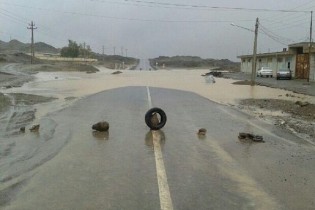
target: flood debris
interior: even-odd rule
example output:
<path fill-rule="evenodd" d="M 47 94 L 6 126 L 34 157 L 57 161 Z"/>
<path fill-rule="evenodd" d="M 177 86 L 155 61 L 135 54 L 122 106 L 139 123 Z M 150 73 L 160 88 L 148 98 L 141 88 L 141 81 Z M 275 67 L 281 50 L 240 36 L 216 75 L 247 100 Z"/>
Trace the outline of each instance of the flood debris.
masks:
<path fill-rule="evenodd" d="M 246 141 L 259 142 L 263 142 L 261 143 L 266 142 L 263 139 L 263 137 L 259 135 L 255 135 L 251 133 L 240 132 L 238 136 L 239 140 L 242 141 Z"/>
<path fill-rule="evenodd" d="M 295 95 L 287 93 L 285 96 L 288 97 L 293 97 L 291 98 L 297 97 Z"/>
<path fill-rule="evenodd" d="M 214 76 L 212 75 L 208 75 L 210 76 L 206 76 L 205 79 L 206 83 L 213 84 L 216 82 Z"/>
<path fill-rule="evenodd" d="M 200 75 L 203 76 L 208 76 L 213 75 L 215 77 L 222 77 L 223 75 L 221 71 L 211 71 L 209 72 L 208 72 L 204 74 Z"/>
<path fill-rule="evenodd" d="M 25 127 L 21 127 L 20 130 L 20 132 L 25 133 Z"/>
<path fill-rule="evenodd" d="M 102 122 L 99 122 L 93 125 L 92 128 L 92 129 L 97 131 L 104 132 L 109 130 L 109 123 L 105 121 L 100 121 Z"/>
<path fill-rule="evenodd" d="M 114 74 L 119 74 L 124 73 L 120 71 L 116 71 L 112 73 L 112 74 L 116 75 Z"/>
<path fill-rule="evenodd" d="M 33 125 L 29 130 L 32 132 L 38 132 L 40 127 L 40 126 L 38 123 L 37 125 Z"/>
<path fill-rule="evenodd" d="M 295 104 L 299 105 L 301 107 L 307 106 L 311 103 L 304 101 L 305 102 L 302 101 L 296 101 Z"/>
<path fill-rule="evenodd" d="M 163 128 L 166 123 L 167 119 L 166 113 L 160 108 L 156 107 L 155 107 L 147 111 L 145 115 L 145 122 L 150 129 L 153 130 L 158 130 L 162 128 Z"/>

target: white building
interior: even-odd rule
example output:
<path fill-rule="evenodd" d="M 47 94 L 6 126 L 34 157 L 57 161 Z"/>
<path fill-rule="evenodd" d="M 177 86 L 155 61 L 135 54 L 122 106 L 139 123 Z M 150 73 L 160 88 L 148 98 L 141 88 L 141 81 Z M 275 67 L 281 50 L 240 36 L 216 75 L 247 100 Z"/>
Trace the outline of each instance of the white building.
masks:
<path fill-rule="evenodd" d="M 311 68 L 309 68 L 309 42 L 298 43 L 289 45 L 287 50 L 285 47 L 282 52 L 277 52 L 257 54 L 256 71 L 261 67 L 268 67 L 272 69 L 275 77 L 277 69 L 284 68 L 289 68 L 292 72 L 292 76 L 297 79 L 307 79 L 309 75 L 310 81 L 315 81 L 315 48 L 314 43 L 312 43 L 311 60 Z M 250 73 L 252 72 L 252 62 L 253 54 L 249 55 L 242 55 L 237 57 L 241 59 L 241 72 Z"/>

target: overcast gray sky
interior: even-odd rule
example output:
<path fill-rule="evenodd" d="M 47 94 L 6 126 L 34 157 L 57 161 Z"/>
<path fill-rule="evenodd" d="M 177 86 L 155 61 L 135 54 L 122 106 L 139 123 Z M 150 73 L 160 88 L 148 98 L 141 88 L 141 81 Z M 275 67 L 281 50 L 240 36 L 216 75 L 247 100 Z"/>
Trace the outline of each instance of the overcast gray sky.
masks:
<path fill-rule="evenodd" d="M 81 43 L 85 42 L 90 45 L 93 51 L 101 53 L 104 44 L 106 54 L 112 54 L 116 46 L 116 54 L 121 54 L 121 47 L 125 54 L 128 48 L 128 56 L 143 58 L 150 58 L 162 55 L 170 56 L 181 55 L 194 55 L 206 58 L 213 58 L 237 60 L 236 55 L 252 53 L 254 33 L 250 31 L 230 25 L 231 23 L 254 30 L 256 16 L 260 21 L 260 27 L 258 43 L 258 52 L 279 51 L 289 44 L 294 42 L 309 41 L 310 12 L 287 12 L 233 9 L 228 8 L 244 8 L 274 10 L 287 10 L 310 11 L 315 9 L 315 1 L 305 0 L 205 0 L 173 0 L 169 1 L 163 0 L 0 0 L 0 40 L 7 41 L 11 39 L 17 39 L 23 42 L 30 42 L 30 30 L 26 29 L 28 23 L 33 20 L 38 28 L 35 32 L 35 42 L 42 41 L 57 47 L 67 46 L 68 38 Z"/>

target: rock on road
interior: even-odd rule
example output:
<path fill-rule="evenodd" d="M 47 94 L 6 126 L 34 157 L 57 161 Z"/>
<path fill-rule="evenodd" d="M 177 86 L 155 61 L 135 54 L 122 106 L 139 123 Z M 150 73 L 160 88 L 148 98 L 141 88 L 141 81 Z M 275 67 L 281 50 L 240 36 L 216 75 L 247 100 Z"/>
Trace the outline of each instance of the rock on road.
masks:
<path fill-rule="evenodd" d="M 193 93 L 175 90 L 149 87 L 153 107 L 160 107 L 166 112 L 168 119 L 166 125 L 161 131 L 161 148 L 173 209 L 310 209 L 314 207 L 315 181 L 313 176 L 315 169 L 315 151 L 313 146 L 281 130 L 277 130 L 271 125 L 265 124 L 230 107 L 220 105 Z M 161 209 L 152 136 L 144 121 L 144 115 L 149 108 L 147 87 L 126 87 L 106 91 L 84 98 L 70 107 L 47 116 L 57 123 L 56 131 L 52 140 L 60 138 L 66 132 L 70 132 L 68 144 L 52 159 L 36 169 L 34 176 L 30 178 L 5 209 L 75 209 Z M 240 143 L 237 137 L 241 131 L 263 135 L 266 143 Z M 97 135 L 91 131 L 91 124 L 104 119 L 111 124 L 108 136 Z M 197 132 L 200 127 L 208 130 L 206 136 L 199 138 Z"/>

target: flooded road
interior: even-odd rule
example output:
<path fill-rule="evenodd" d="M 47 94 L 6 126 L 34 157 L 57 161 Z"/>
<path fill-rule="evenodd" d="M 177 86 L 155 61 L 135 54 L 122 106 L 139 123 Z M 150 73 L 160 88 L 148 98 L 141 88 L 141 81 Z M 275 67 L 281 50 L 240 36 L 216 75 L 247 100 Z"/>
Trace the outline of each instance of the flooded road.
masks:
<path fill-rule="evenodd" d="M 23 92 L 54 97 L 59 99 L 37 107 L 36 119 L 42 125 L 39 133 L 28 133 L 10 138 L 14 143 L 10 148 L 10 154 L 1 159 L 1 184 L 0 205 L 5 209 L 37 209 L 40 205 L 48 209 L 161 209 L 161 197 L 157 178 L 156 159 L 152 134 L 144 123 L 144 114 L 149 108 L 147 86 L 149 86 L 152 106 L 162 107 L 168 117 L 168 122 L 161 132 L 161 152 L 164 163 L 173 209 L 311 209 L 314 205 L 315 182 L 313 177 L 315 156 L 314 147 L 306 142 L 272 126 L 259 121 L 230 107 L 215 103 L 234 104 L 239 97 L 278 97 L 287 92 L 264 87 L 232 86 L 230 80 L 218 80 L 215 85 L 206 84 L 200 72 L 181 71 L 145 72 L 127 71 L 120 75 L 111 75 L 112 71 L 103 69 L 99 74 L 67 73 L 40 73 L 35 81 L 27 84 L 20 89 Z M 240 143 L 237 136 L 240 131 L 263 135 L 266 143 Z M 107 120 L 110 124 L 109 133 L 101 134 L 92 132 L 91 125 L 101 120 Z M 208 132 L 205 138 L 198 138 L 196 131 L 202 127 L 206 128 Z M 160 86 L 173 89 L 156 88 Z M 18 90 L 13 88 L 7 92 Z"/>
<path fill-rule="evenodd" d="M 162 137 L 161 146 L 173 209 L 310 209 L 314 204 L 315 182 L 313 178 L 315 153 L 314 148 L 285 133 L 277 130 L 231 108 L 210 101 L 193 93 L 167 89 L 153 88 L 149 88 L 153 106 L 161 107 L 167 113 L 168 122 L 161 132 Z M 78 101 L 69 108 L 50 114 L 45 117 L 49 122 L 42 127 L 56 125 L 53 136 L 48 142 L 55 142 L 67 138 L 66 143 L 55 157 L 39 167 L 34 168 L 31 174 L 21 182 L 23 186 L 5 209 L 36 209 L 40 206 L 45 206 L 45 209 L 161 209 L 155 162 L 155 156 L 151 134 L 144 122 L 144 115 L 148 108 L 147 88 L 143 86 L 113 89 L 90 96 Z M 264 136 L 266 143 L 240 143 L 237 138 L 238 131 L 253 132 Z M 91 124 L 101 120 L 107 120 L 110 124 L 109 133 L 101 135 L 91 131 Z M 207 128 L 208 132 L 205 138 L 199 139 L 195 132 L 201 127 Z M 43 130 L 40 135 L 47 133 Z"/>

